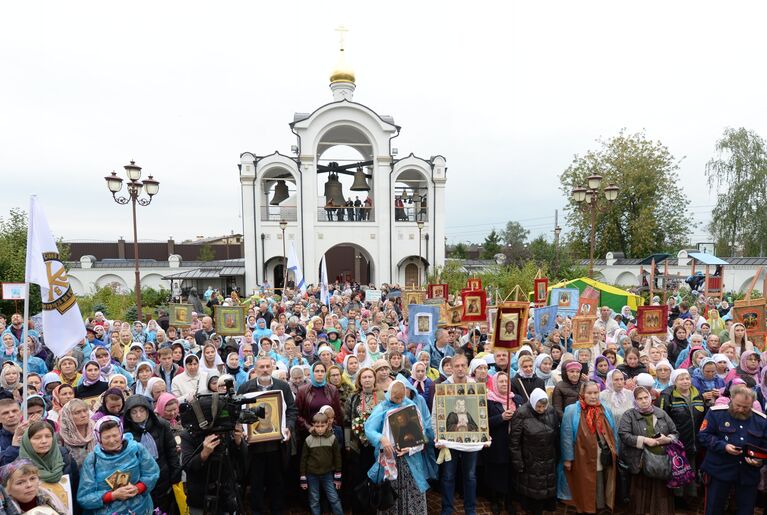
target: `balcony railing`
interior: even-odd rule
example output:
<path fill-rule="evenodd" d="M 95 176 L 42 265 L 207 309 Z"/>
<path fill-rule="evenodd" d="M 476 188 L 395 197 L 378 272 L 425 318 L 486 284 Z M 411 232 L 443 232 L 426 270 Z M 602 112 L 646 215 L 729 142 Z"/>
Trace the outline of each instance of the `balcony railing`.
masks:
<path fill-rule="evenodd" d="M 407 222 L 428 221 L 428 211 L 425 206 L 420 206 L 408 205 L 398 207 L 395 202 L 394 211 L 394 215 L 395 221 Z"/>
<path fill-rule="evenodd" d="M 278 222 L 282 220 L 290 222 L 297 221 L 297 206 L 286 206 L 280 205 L 278 206 L 261 206 L 260 211 L 260 217 L 261 221 L 273 221 Z"/>
<path fill-rule="evenodd" d="M 370 222 L 374 221 L 374 211 L 372 207 L 345 207 L 325 206 L 317 209 L 317 221 L 349 222 Z"/>

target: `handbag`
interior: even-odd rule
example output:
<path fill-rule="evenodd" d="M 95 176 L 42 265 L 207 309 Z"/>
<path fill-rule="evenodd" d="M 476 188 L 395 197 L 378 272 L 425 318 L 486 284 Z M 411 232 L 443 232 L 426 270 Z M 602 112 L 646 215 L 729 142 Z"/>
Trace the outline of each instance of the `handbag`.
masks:
<path fill-rule="evenodd" d="M 603 468 L 607 468 L 612 467 L 613 463 L 613 457 L 612 452 L 603 436 L 597 432 L 597 441 L 600 451 L 600 461 Z"/>
<path fill-rule="evenodd" d="M 361 507 L 371 511 L 386 511 L 394 505 L 398 496 L 391 484 L 390 480 L 386 479 L 380 481 L 383 474 L 383 467 L 379 466 L 376 482 L 367 477 L 365 481 L 355 487 L 354 490 L 355 496 Z"/>
<path fill-rule="evenodd" d="M 665 451 L 661 454 L 654 454 L 645 447 L 642 452 L 641 463 L 641 473 L 648 478 L 667 480 L 671 477 L 671 467 L 668 456 Z"/>
<path fill-rule="evenodd" d="M 695 473 L 688 461 L 686 457 L 686 453 L 683 444 L 676 439 L 666 446 L 666 452 L 669 460 L 670 470 L 670 477 L 666 484 L 667 488 L 679 488 L 694 482 L 695 480 Z"/>

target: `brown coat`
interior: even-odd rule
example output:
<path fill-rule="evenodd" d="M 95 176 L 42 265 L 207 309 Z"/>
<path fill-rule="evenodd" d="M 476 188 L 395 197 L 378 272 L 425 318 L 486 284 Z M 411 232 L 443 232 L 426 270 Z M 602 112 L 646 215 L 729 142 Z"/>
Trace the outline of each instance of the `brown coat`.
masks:
<path fill-rule="evenodd" d="M 597 513 L 597 462 L 599 458 L 596 435 L 589 430 L 585 417 L 582 411 L 574 448 L 574 458 L 570 472 L 565 471 L 568 484 L 573 498 L 565 503 L 575 506 L 577 512 Z M 601 473 L 604 483 L 604 502 L 607 507 L 614 510 L 615 488 L 617 473 L 617 458 L 616 446 L 613 433 L 607 420 L 602 413 L 602 424 L 606 430 L 604 435 L 613 455 L 613 465 Z"/>

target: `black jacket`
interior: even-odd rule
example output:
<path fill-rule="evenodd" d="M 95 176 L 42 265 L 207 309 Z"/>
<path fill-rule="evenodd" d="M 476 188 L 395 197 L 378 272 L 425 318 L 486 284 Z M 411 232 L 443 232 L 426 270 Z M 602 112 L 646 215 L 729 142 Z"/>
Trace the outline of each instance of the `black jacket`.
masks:
<path fill-rule="evenodd" d="M 628 466 L 630 473 L 637 474 L 641 471 L 641 461 L 643 448 L 637 448 L 638 436 L 646 436 L 647 427 L 648 425 L 643 415 L 636 409 L 633 408 L 626 411 L 619 422 L 620 452 L 620 458 L 621 462 Z M 654 432 L 667 436 L 679 437 L 674 423 L 666 412 L 654 406 L 653 413 L 657 419 L 653 426 Z"/>
<path fill-rule="evenodd" d="M 511 420 L 511 433 L 509 438 L 511 454 L 511 463 L 516 476 L 515 484 L 518 492 L 526 497 L 539 500 L 555 498 L 557 490 L 557 453 L 559 446 L 559 422 L 555 410 L 550 405 L 543 414 L 538 414 L 528 402 L 519 408 Z"/>
<path fill-rule="evenodd" d="M 503 420 L 502 415 L 504 411 L 503 405 L 500 402 L 488 400 L 487 403 L 487 408 L 489 424 L 489 430 L 491 438 L 491 446 L 483 450 L 484 460 L 489 463 L 496 463 L 505 465 L 509 463 L 509 434 L 510 420 Z"/>
<path fill-rule="evenodd" d="M 697 451 L 697 434 L 704 417 L 704 402 L 702 397 L 695 387 L 691 387 L 691 402 L 689 406 L 675 390 L 675 386 L 671 386 L 663 390 L 659 399 L 659 407 L 667 413 L 676 426 L 681 441 L 684 445 L 686 454 L 689 459 Z"/>
<path fill-rule="evenodd" d="M 148 432 L 154 440 L 157 447 L 158 455 L 156 459 L 160 472 L 158 480 L 152 492 L 153 495 L 160 496 L 169 492 L 173 484 L 181 482 L 181 463 L 176 447 L 176 442 L 170 426 L 165 420 L 159 419 L 152 409 L 149 399 L 143 395 L 131 395 L 125 402 L 124 430 L 132 434 L 135 441 L 140 443 L 143 433 Z M 130 409 L 140 406 L 144 407 L 149 414 L 144 429 L 131 420 Z"/>
<path fill-rule="evenodd" d="M 534 375 L 532 378 L 524 378 L 518 375 L 510 379 L 510 385 L 515 404 L 519 406 L 529 401 L 529 396 L 535 388 L 539 388 L 545 391 L 545 381 Z"/>

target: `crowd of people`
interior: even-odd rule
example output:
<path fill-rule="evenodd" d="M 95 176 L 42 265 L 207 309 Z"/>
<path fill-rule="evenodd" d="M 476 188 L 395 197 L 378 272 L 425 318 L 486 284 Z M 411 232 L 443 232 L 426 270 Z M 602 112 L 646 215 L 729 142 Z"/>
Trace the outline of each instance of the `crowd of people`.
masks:
<path fill-rule="evenodd" d="M 743 515 L 764 504 L 767 476 L 763 460 L 767 458 L 767 354 L 750 340 L 744 324 L 734 323 L 728 302 L 697 297 L 691 305 L 671 295 L 668 337 L 640 337 L 632 309 L 600 308 L 590 348 L 573 347 L 571 318 L 559 315 L 554 330 L 539 336 L 530 320 L 525 344 L 513 352 L 493 348 L 486 324 L 438 328 L 428 344 L 410 342 L 406 310 L 396 286 L 381 285 L 381 301 L 366 302 L 367 285 L 334 284 L 327 304 L 320 302 L 321 288 L 278 294 L 267 289 L 246 300 L 220 295 L 221 305 L 247 305 L 245 336 L 221 337 L 194 290 L 189 297 L 198 308 L 189 327 L 172 327 L 165 312 L 150 322 L 111 320 L 98 311 L 85 320 L 87 337 L 64 356 L 55 356 L 45 347 L 45 333 L 30 321 L 25 342 L 21 315 L 0 318 L 0 513 L 17 514 L 42 506 L 67 514 L 66 499 L 55 486 L 69 485 L 73 513 L 114 514 L 238 513 L 282 513 L 299 504 L 311 513 L 427 513 L 426 490 L 439 491 L 442 515 L 454 513 L 459 496 L 466 514 L 476 514 L 478 496 L 489 500 L 494 514 L 521 508 L 534 515 L 553 510 L 560 501 L 580 512 L 677 513 L 705 494 L 705 513 L 722 514 L 727 504 Z M 482 382 L 490 437 L 479 442 L 438 439 L 435 390 L 453 384 L 460 393 Z M 269 411 L 254 414 L 259 422 L 233 424 L 229 431 L 208 431 L 200 396 L 218 399 L 229 392 L 255 399 L 272 391 L 279 397 L 280 423 L 275 428 Z M 413 406 L 424 435 L 410 446 L 396 445 L 388 415 Z M 445 424 L 471 429 L 478 424 L 459 399 Z M 26 353 L 30 371 L 24 384 L 21 363 Z"/>

